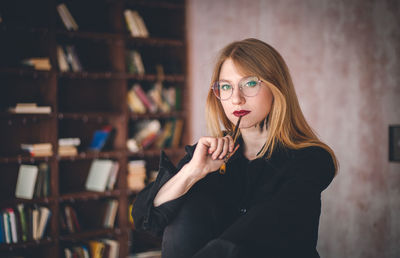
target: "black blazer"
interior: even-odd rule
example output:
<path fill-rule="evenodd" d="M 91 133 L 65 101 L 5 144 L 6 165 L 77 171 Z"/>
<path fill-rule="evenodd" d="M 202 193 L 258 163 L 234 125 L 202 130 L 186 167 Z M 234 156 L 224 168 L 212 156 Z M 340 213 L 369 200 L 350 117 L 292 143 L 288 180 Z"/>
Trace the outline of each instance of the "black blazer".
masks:
<path fill-rule="evenodd" d="M 185 195 L 156 207 L 153 206 L 153 201 L 159 189 L 185 164 L 191 160 L 195 146 L 186 146 L 186 155 L 175 168 L 163 151 L 161 156 L 159 174 L 155 182 L 151 183 L 137 195 L 132 214 L 136 229 L 152 232 L 160 236 L 165 232 L 163 239 L 163 257 L 211 257 L 319 257 L 316 247 L 321 206 L 320 194 L 330 183 L 334 176 L 334 166 L 332 158 L 327 151 L 319 147 L 309 147 L 297 150 L 280 147 L 276 148 L 270 160 L 265 157 L 250 161 L 245 158 L 240 148 L 230 160 L 225 176 L 215 172 L 211 173 L 194 185 Z M 211 216 L 201 215 L 202 221 L 191 221 L 191 218 L 205 211 L 211 213 Z M 195 231 L 199 228 L 207 230 L 207 237 Z M 192 224 L 205 224 L 196 229 Z"/>

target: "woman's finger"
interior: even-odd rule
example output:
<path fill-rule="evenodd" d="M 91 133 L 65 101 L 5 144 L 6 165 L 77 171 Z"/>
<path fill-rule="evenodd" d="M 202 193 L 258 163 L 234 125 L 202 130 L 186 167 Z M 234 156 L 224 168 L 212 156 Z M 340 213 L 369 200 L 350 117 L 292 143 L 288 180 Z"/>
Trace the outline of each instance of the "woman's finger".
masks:
<path fill-rule="evenodd" d="M 225 137 L 221 138 L 223 139 L 223 148 L 221 154 L 219 155 L 219 159 L 222 159 L 228 154 L 229 150 L 229 138 Z"/>
<path fill-rule="evenodd" d="M 218 158 L 221 153 L 223 149 L 224 142 L 222 138 L 216 138 L 217 146 L 213 154 L 212 153 L 212 157 L 214 160 Z"/>

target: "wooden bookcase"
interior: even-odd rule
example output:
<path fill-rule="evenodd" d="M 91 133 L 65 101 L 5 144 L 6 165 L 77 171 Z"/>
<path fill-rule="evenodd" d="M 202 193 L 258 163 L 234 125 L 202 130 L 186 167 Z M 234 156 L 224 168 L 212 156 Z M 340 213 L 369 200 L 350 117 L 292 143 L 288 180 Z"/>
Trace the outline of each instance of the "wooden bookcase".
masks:
<path fill-rule="evenodd" d="M 179 147 L 165 150 L 175 163 L 184 155 L 183 146 L 189 141 L 188 124 L 187 82 L 187 54 L 184 0 L 63 0 L 5 0 L 0 2 L 0 85 L 1 89 L 0 104 L 0 210 L 22 203 L 27 206 L 42 205 L 50 208 L 52 215 L 44 239 L 37 241 L 31 241 L 12 244 L 0 244 L 0 256 L 18 255 L 25 257 L 65 257 L 62 248 L 97 238 L 111 238 L 120 242 L 120 257 L 126 257 L 129 253 L 159 246 L 160 240 L 136 232 L 129 221 L 128 207 L 135 197 L 136 192 L 128 190 L 126 181 L 127 165 L 130 160 L 145 159 L 148 170 L 158 168 L 159 149 L 150 149 L 136 153 L 129 152 L 126 146 L 135 122 L 145 119 L 157 119 L 161 121 L 177 117 L 184 120 L 183 134 Z M 134 82 L 139 82 L 146 88 L 157 80 L 155 64 L 162 64 L 165 72 L 164 85 L 180 87 L 182 94 L 181 109 L 166 113 L 144 114 L 140 115 L 131 113 L 127 104 L 127 92 Z M 19 166 L 23 164 L 37 164 L 46 162 L 50 168 L 50 193 L 48 197 L 28 200 L 14 198 Z M 94 158 L 105 158 L 118 161 L 120 166 L 116 186 L 113 191 L 99 192 L 87 192 L 84 186 L 90 164 Z M 57 44 L 70 44 L 75 46 L 84 68 L 83 72 L 60 72 L 57 61 Z M 95 130 L 104 125 L 111 125 L 117 129 L 112 149 L 98 153 L 86 151 Z M 83 230 L 78 233 L 68 234 L 61 231 L 59 220 L 61 210 L 65 204 L 74 206 L 79 212 Z M 149 38 L 133 37 L 128 32 L 123 13 L 127 8 L 137 10 L 143 18 L 150 33 Z M 119 203 L 115 228 L 107 229 L 99 227 L 97 221 L 105 199 L 117 199 Z M 52 142 L 54 155 L 47 157 L 34 157 L 21 153 L 20 143 Z M 126 50 L 135 49 L 140 50 L 147 73 L 142 76 L 128 73 L 125 61 Z M 7 109 L 19 102 L 36 102 L 40 105 L 51 106 L 51 114 L 10 114 Z M 81 144 L 78 156 L 61 157 L 57 155 L 58 138 L 80 137 Z M 79 25 L 79 31 L 66 30 L 56 10 L 56 5 L 65 2 Z M 20 66 L 20 60 L 32 57 L 49 57 L 52 67 L 51 71 L 41 71 Z"/>

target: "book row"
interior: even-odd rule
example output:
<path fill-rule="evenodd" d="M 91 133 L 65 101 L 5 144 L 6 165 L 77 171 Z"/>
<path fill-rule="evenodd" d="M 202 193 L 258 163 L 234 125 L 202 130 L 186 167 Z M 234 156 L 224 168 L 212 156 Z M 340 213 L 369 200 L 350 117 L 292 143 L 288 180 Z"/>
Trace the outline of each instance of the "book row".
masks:
<path fill-rule="evenodd" d="M 133 37 L 149 37 L 149 33 L 146 25 L 143 18 L 137 10 L 126 9 L 124 12 L 124 16 L 127 28 Z M 65 3 L 62 3 L 57 6 L 57 10 L 60 18 L 66 29 L 70 31 L 75 31 L 79 30 L 79 26 L 76 20 Z"/>
<path fill-rule="evenodd" d="M 180 110 L 181 106 L 181 89 L 178 87 L 171 87 L 165 88 L 161 82 L 157 82 L 151 87 L 146 92 L 141 85 L 142 84 L 137 83 L 133 84 L 131 88 L 128 92 L 127 102 L 129 107 L 132 112 L 138 114 L 153 113 L 153 114 L 158 112 L 163 113 L 170 112 L 176 110 Z"/>
<path fill-rule="evenodd" d="M 103 238 L 103 239 L 90 240 L 85 243 L 64 248 L 64 254 L 65 258 L 115 258 L 119 257 L 119 250 L 120 246 L 118 241 L 111 239 L 107 239 Z"/>
<path fill-rule="evenodd" d="M 36 240 L 40 240 L 45 236 L 48 223 L 51 216 L 51 212 L 49 208 L 44 206 L 39 206 L 35 205 L 32 207 L 25 207 L 24 204 L 19 204 L 14 208 L 5 208 L 0 214 L 0 243 L 16 243 Z"/>
<path fill-rule="evenodd" d="M 132 152 L 138 152 L 142 150 L 153 148 L 161 149 L 164 148 L 175 148 L 179 146 L 181 138 L 183 127 L 183 119 L 168 119 L 162 126 L 159 120 L 154 119 L 152 120 L 145 120 L 139 121 L 134 124 L 133 135 L 134 136 L 128 139 L 127 145 L 128 149 Z"/>
<path fill-rule="evenodd" d="M 81 210 L 80 212 L 74 207 L 70 205 L 64 205 L 60 214 L 59 220 L 61 232 L 66 233 L 75 233 L 83 231 L 88 227 L 97 228 L 114 228 L 119 202 L 115 199 L 109 199 L 104 202 L 99 203 L 96 205 L 97 210 L 95 216 L 91 220 L 92 225 L 86 225 L 89 224 L 85 220 L 80 218 L 86 216 L 92 216 L 92 213 L 86 213 Z"/>

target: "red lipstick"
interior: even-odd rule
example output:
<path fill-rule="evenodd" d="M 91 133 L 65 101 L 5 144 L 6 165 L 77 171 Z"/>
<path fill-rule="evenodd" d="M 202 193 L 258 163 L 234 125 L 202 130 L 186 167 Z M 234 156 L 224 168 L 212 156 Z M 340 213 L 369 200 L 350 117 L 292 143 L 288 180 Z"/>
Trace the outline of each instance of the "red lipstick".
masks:
<path fill-rule="evenodd" d="M 251 112 L 252 111 L 244 110 L 240 110 L 238 111 L 234 111 L 233 113 L 235 116 L 240 117 L 244 116 Z"/>

